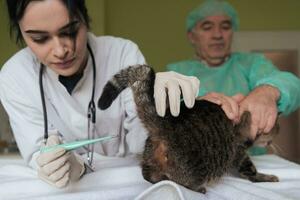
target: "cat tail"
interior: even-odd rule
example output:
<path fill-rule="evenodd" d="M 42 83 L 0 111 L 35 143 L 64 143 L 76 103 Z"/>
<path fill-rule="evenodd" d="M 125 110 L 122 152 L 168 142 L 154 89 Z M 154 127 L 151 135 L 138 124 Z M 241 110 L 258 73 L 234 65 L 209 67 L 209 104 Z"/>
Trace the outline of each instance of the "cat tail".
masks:
<path fill-rule="evenodd" d="M 130 66 L 122 70 L 111 78 L 104 87 L 102 94 L 98 101 L 98 107 L 103 110 L 108 108 L 121 92 L 128 87 L 132 88 L 134 94 L 135 104 L 136 102 L 138 112 L 147 112 L 149 115 L 156 114 L 154 99 L 153 95 L 154 91 L 155 72 L 150 66 L 146 65 L 133 65 L 135 66 Z"/>

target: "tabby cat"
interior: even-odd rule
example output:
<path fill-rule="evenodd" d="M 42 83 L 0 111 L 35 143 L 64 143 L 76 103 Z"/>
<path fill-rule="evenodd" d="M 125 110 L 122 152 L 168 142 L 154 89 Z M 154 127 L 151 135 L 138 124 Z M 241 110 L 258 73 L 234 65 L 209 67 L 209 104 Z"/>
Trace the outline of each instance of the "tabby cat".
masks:
<path fill-rule="evenodd" d="M 148 131 L 149 135 L 146 141 L 141 163 L 142 173 L 145 179 L 152 183 L 158 182 L 162 180 L 171 180 L 192 190 L 204 193 L 206 192 L 205 185 L 216 181 L 231 169 L 236 169 L 241 176 L 253 182 L 277 182 L 278 178 L 275 176 L 258 173 L 255 167 L 246 152 L 247 148 L 253 145 L 253 142 L 260 142 L 260 137 L 253 141 L 248 140 L 245 136 L 249 130 L 251 117 L 249 112 L 244 113 L 239 124 L 235 125 L 227 118 L 221 107 L 213 103 L 203 100 L 196 100 L 194 107 L 191 110 L 182 103 L 180 109 L 181 111 L 179 117 L 173 117 L 168 109 L 164 117 L 157 116 L 153 94 L 154 90 L 155 73 L 153 69 L 146 65 L 135 65 L 122 70 L 111 79 L 105 86 L 102 94 L 98 102 L 98 108 L 103 109 L 108 108 L 121 91 L 128 87 L 132 88 L 137 109 L 137 113 L 143 124 Z M 277 124 L 269 135 L 277 134 L 278 130 Z M 267 143 L 271 143 L 271 139 L 267 139 Z"/>

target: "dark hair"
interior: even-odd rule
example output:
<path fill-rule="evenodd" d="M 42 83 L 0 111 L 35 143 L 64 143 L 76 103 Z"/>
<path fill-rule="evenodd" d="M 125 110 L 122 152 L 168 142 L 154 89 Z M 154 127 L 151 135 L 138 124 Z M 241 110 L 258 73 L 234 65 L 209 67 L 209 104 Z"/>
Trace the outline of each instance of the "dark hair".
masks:
<path fill-rule="evenodd" d="M 22 45 L 24 44 L 24 40 L 22 36 L 21 31 L 19 26 L 19 22 L 22 18 L 24 14 L 24 12 L 29 3 L 33 1 L 44 1 L 42 0 L 6 0 L 6 1 L 9 17 L 10 23 L 9 21 L 10 27 L 10 35 L 11 37 L 15 36 L 15 40 L 18 45 Z M 70 17 L 70 19 L 77 18 L 84 23 L 87 27 L 89 29 L 90 27 L 89 22 L 90 24 L 90 19 L 88 15 L 87 9 L 85 4 L 85 0 L 61 0 L 61 2 L 65 5 L 68 10 Z"/>

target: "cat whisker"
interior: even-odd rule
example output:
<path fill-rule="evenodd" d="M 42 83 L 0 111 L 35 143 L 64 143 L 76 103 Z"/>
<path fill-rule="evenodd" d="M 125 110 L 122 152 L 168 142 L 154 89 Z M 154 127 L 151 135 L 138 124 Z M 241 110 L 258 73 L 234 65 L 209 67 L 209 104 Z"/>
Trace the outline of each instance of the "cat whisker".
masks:
<path fill-rule="evenodd" d="M 269 146 L 274 153 L 274 154 L 282 156 L 286 155 L 286 152 L 277 144 L 273 143 Z"/>

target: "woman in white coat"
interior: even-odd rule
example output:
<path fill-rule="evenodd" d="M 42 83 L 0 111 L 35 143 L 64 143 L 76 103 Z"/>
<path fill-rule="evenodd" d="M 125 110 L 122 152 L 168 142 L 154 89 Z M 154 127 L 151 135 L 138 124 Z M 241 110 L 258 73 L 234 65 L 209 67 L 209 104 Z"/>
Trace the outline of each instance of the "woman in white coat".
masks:
<path fill-rule="evenodd" d="M 24 43 L 27 47 L 19 51 L 5 63 L 0 74 L 0 94 L 1 100 L 9 116 L 11 125 L 21 154 L 28 165 L 36 169 L 40 178 L 48 183 L 57 187 L 63 187 L 73 180 L 77 180 L 86 172 L 88 165 L 83 154 L 87 152 L 86 149 L 69 152 L 62 148 L 42 154 L 39 150 L 42 144 L 48 146 L 87 138 L 88 125 L 87 120 L 88 105 L 99 97 L 106 81 L 121 69 L 130 65 L 144 64 L 145 60 L 136 44 L 128 40 L 112 37 L 97 37 L 88 32 L 89 28 L 89 19 L 84 0 L 71 1 L 67 0 L 7 0 L 11 29 L 15 34 L 17 43 Z M 96 117 L 95 138 L 110 135 L 120 136 L 104 143 L 95 144 L 94 152 L 106 156 L 126 156 L 142 151 L 146 134 L 137 117 L 133 98 L 130 90 L 126 90 L 116 100 L 109 109 L 102 111 L 96 108 Z M 179 111 L 180 92 L 179 87 L 188 89 L 183 95 L 187 106 L 192 107 L 199 87 L 199 81 L 192 77 L 186 77 L 175 73 L 164 72 L 157 74 L 155 85 L 155 97 L 158 114 L 163 116 L 166 108 L 165 89 L 168 88 L 170 108 L 173 115 L 178 115 Z M 46 112 L 43 108 L 41 97 L 44 97 Z M 46 131 L 49 137 L 43 135 Z"/>

